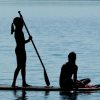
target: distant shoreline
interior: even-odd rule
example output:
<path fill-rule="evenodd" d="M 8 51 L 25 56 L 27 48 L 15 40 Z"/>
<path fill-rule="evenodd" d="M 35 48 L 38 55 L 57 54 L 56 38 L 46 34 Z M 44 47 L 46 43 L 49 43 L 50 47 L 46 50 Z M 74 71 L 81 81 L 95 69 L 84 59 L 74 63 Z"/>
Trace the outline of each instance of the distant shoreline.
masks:
<path fill-rule="evenodd" d="M 94 5 L 96 4 L 99 5 L 100 3 L 100 1 L 98 0 L 66 0 L 68 1 L 64 0 L 60 1 L 61 0 L 40 0 L 42 1 L 38 0 L 26 0 L 23 2 L 22 0 L 18 1 L 19 0 L 12 1 L 14 0 L 7 0 L 9 1 L 5 0 L 7 1 L 3 0 L 1 1 L 0 2 L 1 7 L 2 5 L 5 6 L 3 5 L 8 5 L 12 6 L 12 5 L 16 6 L 15 5 L 21 6 L 19 5 L 27 5 L 25 6 L 30 5 L 30 6 L 33 5 L 92 5 L 90 4 Z"/>

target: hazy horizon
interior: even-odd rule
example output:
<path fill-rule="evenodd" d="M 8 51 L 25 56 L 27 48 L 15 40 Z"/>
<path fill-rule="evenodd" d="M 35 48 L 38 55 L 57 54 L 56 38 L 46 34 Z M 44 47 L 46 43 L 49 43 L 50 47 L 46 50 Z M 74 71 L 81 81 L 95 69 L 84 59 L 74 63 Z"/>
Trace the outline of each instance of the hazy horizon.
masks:
<path fill-rule="evenodd" d="M 97 4 L 100 0 L 22 0 L 24 1 L 20 0 L 0 0 L 0 4 L 1 6 L 4 5 L 2 6 L 7 5 L 15 5 L 13 6 L 20 5 L 36 5 L 34 4 L 38 5 L 36 4 L 42 5 L 40 4 L 45 5 L 52 5 L 50 4 L 54 5 L 57 4 L 55 5 L 59 4 L 57 5 L 66 4 L 76 4 L 76 3 L 81 5 L 82 4 L 83 5 L 84 4 L 88 5 L 87 4 L 91 5 L 89 4 L 95 4 L 96 3 Z"/>

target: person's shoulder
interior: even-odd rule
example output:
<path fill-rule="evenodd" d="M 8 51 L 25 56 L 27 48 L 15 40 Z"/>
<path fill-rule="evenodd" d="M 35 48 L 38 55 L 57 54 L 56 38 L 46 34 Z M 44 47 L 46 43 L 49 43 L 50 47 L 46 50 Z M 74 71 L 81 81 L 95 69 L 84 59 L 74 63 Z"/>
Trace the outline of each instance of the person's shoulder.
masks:
<path fill-rule="evenodd" d="M 61 71 L 64 71 L 65 69 L 65 64 L 63 64 L 61 68 Z"/>
<path fill-rule="evenodd" d="M 75 64 L 75 69 L 78 70 L 78 66 L 76 65 Z"/>
<path fill-rule="evenodd" d="M 68 63 L 66 63 L 62 65 L 62 67 L 67 66 Z"/>
<path fill-rule="evenodd" d="M 62 65 L 62 69 L 66 68 L 67 64 L 68 63 L 66 63 Z"/>

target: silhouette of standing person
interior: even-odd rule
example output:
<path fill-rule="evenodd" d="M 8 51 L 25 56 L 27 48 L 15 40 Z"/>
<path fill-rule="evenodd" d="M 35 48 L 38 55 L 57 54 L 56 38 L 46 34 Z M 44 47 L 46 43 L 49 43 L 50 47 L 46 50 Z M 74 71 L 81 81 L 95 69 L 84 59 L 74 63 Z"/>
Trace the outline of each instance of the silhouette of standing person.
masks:
<path fill-rule="evenodd" d="M 87 85 L 91 80 L 88 78 L 83 79 L 79 80 L 77 80 L 77 76 L 78 66 L 76 64 L 76 53 L 74 52 L 70 52 L 68 56 L 68 62 L 66 63 L 62 66 L 59 80 L 60 87 L 64 89 L 71 90 L 74 88 L 80 88 L 78 87 L 84 88 L 86 85 L 87 87 Z"/>
<path fill-rule="evenodd" d="M 22 30 L 23 28 L 23 24 L 24 26 L 23 21 L 20 17 L 15 17 L 12 24 L 11 29 L 11 34 L 15 33 L 14 34 L 15 39 L 16 43 L 16 46 L 15 51 L 17 62 L 17 68 L 15 69 L 13 82 L 12 83 L 12 87 L 15 87 L 16 85 L 16 80 L 20 70 L 21 70 L 22 80 L 22 86 L 24 87 L 31 86 L 27 84 L 26 81 L 26 57 L 25 44 L 29 42 L 32 38 L 30 35 L 28 40 L 25 40 L 24 34 Z"/>

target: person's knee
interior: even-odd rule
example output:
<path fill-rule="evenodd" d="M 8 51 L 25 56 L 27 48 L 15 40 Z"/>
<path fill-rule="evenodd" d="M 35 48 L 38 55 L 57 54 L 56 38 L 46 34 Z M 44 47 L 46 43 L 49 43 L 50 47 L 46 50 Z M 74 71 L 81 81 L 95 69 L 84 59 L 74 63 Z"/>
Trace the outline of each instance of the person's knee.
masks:
<path fill-rule="evenodd" d="M 88 78 L 86 78 L 83 82 L 85 85 L 91 82 L 92 81 Z"/>
<path fill-rule="evenodd" d="M 88 78 L 87 77 L 87 82 L 90 83 L 92 81 Z"/>
<path fill-rule="evenodd" d="M 23 68 L 25 68 L 25 64 L 18 64 L 17 66 L 17 70 L 18 68 L 19 70 Z"/>
<path fill-rule="evenodd" d="M 18 71 L 22 68 L 20 66 L 17 66 L 16 71 Z"/>

